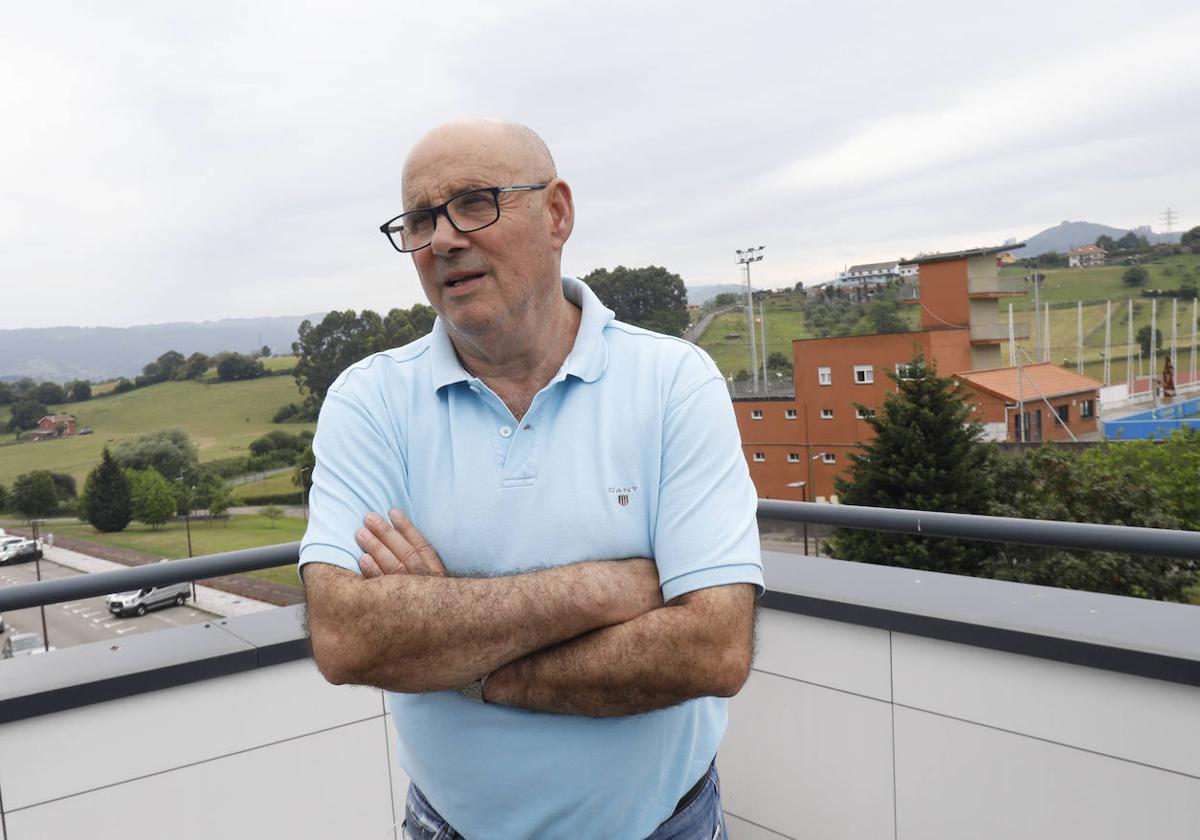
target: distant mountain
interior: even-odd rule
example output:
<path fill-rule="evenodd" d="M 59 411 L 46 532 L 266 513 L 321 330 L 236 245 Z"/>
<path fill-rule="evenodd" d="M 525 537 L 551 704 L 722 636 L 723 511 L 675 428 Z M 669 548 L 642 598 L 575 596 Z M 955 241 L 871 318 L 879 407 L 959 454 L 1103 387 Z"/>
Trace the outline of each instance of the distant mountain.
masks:
<path fill-rule="evenodd" d="M 1099 236 L 1104 235 L 1117 239 L 1126 234 L 1130 230 L 1084 221 L 1064 221 L 1058 225 L 1045 230 L 1025 240 L 1027 245 L 1013 254 L 1020 259 L 1038 256 L 1049 251 L 1064 253 L 1081 246 L 1094 243 Z M 1182 233 L 1155 234 L 1148 226 L 1140 226 L 1132 229 L 1134 233 L 1145 236 L 1151 244 L 1169 243 L 1174 244 L 1180 241 Z"/>
<path fill-rule="evenodd" d="M 689 305 L 702 305 L 712 298 L 723 293 L 740 293 L 744 295 L 746 287 L 742 284 L 715 284 L 702 286 L 687 287 L 687 296 Z"/>
<path fill-rule="evenodd" d="M 140 373 L 143 366 L 170 349 L 188 355 L 196 351 L 211 354 L 223 351 L 249 352 L 266 345 L 276 353 L 289 353 L 301 322 L 306 319 L 318 321 L 325 316 L 320 314 L 220 320 L 195 323 L 174 323 L 125 327 L 61 327 L 0 330 L 0 379 L 12 380 L 26 375 L 39 381 L 64 382 L 75 378 L 96 381 Z"/>

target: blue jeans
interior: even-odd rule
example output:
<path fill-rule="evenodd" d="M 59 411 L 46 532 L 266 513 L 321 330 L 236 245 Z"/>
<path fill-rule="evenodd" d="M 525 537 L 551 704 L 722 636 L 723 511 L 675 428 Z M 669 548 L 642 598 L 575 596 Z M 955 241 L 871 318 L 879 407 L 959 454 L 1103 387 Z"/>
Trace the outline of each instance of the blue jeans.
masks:
<path fill-rule="evenodd" d="M 693 801 L 657 828 L 646 840 L 726 840 L 726 830 L 720 799 L 719 777 L 714 764 L 710 768 L 703 788 Z M 463 840 L 460 834 L 449 825 L 428 802 L 415 785 L 410 785 L 406 805 L 405 819 L 402 828 L 402 840 Z"/>

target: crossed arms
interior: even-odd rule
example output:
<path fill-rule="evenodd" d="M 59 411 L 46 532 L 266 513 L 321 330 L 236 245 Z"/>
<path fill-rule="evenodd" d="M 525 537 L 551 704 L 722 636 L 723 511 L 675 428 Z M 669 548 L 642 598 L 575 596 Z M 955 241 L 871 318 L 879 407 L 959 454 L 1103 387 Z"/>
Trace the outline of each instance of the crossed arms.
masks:
<path fill-rule="evenodd" d="M 754 586 L 744 583 L 700 589 L 663 603 L 654 561 L 641 558 L 582 562 L 523 574 L 490 578 L 449 578 L 435 550 L 400 511 L 392 510 L 386 519 L 370 513 L 355 538 L 365 553 L 360 560 L 361 576 L 329 564 L 311 563 L 303 571 L 314 659 L 329 682 L 364 684 L 409 693 L 454 689 L 486 675 L 485 701 L 540 711 L 597 716 L 629 715 L 664 708 L 702 695 L 733 696 L 748 678 L 753 648 Z"/>

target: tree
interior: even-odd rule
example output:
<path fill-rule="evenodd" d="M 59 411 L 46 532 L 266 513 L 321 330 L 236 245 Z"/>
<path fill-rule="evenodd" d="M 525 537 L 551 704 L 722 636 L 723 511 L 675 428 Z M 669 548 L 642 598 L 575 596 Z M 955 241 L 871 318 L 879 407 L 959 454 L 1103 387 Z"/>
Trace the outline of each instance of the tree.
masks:
<path fill-rule="evenodd" d="M 355 362 L 372 353 L 407 344 L 429 333 L 435 320 L 435 311 L 430 307 L 418 304 L 407 310 L 393 308 L 384 319 L 371 310 L 364 310 L 360 316 L 353 310 L 330 312 L 316 325 L 306 319 L 299 327 L 297 341 L 292 343 L 292 351 L 298 358 L 293 374 L 298 386 L 306 392 L 303 415 L 292 419 L 312 419 L 316 417 L 329 387 L 341 372 Z"/>
<path fill-rule="evenodd" d="M 32 395 L 35 400 L 48 405 L 53 404 L 60 404 L 67 401 L 66 393 L 61 385 L 51 382 L 43 382 L 35 388 Z"/>
<path fill-rule="evenodd" d="M 132 494 L 130 482 L 106 447 L 103 451 L 101 463 L 90 472 L 85 482 L 83 507 L 86 520 L 98 531 L 111 533 L 123 530 L 132 519 Z"/>
<path fill-rule="evenodd" d="M 618 266 L 611 271 L 599 268 L 581 278 L 607 307 L 613 310 L 619 320 L 672 336 L 681 336 L 688 323 L 686 287 L 680 276 L 661 267 L 629 268 Z"/>
<path fill-rule="evenodd" d="M 1182 234 L 1181 241 L 1181 245 L 1187 248 L 1193 253 L 1200 253 L 1200 226 L 1196 226 Z"/>
<path fill-rule="evenodd" d="M 80 402 L 92 399 L 92 390 L 91 385 L 88 381 L 82 380 L 76 380 L 68 384 L 69 401 L 74 402 Z"/>
<path fill-rule="evenodd" d="M 709 303 L 710 307 L 715 308 L 736 305 L 740 302 L 740 295 L 732 292 L 725 292 L 718 294 L 711 299 Z"/>
<path fill-rule="evenodd" d="M 233 500 L 232 489 L 222 481 L 220 484 L 212 489 L 209 495 L 206 508 L 212 517 L 218 517 L 223 515 L 232 504 Z"/>
<path fill-rule="evenodd" d="M 887 395 L 884 404 L 864 420 L 875 432 L 874 438 L 861 446 L 863 454 L 851 454 L 849 478 L 834 480 L 841 503 L 892 508 L 985 514 L 992 500 L 990 483 L 979 479 L 990 466 L 991 452 L 981 439 L 981 427 L 972 421 L 964 390 L 956 380 L 937 376 L 935 366 L 918 355 L 908 366 L 903 379 L 886 370 L 886 375 L 896 383 L 897 393 Z M 935 539 L 878 532 L 840 530 L 834 536 L 835 556 L 842 559 L 977 576 L 983 574 L 988 550 L 980 544 L 950 539 Z"/>
<path fill-rule="evenodd" d="M 277 520 L 281 518 L 284 512 L 281 507 L 274 505 L 269 505 L 261 509 L 262 515 L 267 518 L 271 525 L 271 527 L 274 527 Z"/>
<path fill-rule="evenodd" d="M 315 466 L 315 457 L 312 447 L 311 440 L 308 445 L 298 457 L 295 464 L 292 481 L 302 489 L 302 493 L 306 495 L 311 492 L 313 475 L 313 470 Z"/>
<path fill-rule="evenodd" d="M 0 511 L 4 511 L 8 510 L 11 501 L 9 491 L 0 483 Z"/>
<path fill-rule="evenodd" d="M 1170 502 L 1160 492 L 1154 477 L 1124 450 L 1126 443 L 1098 447 L 1080 458 L 1049 443 L 1028 454 L 997 459 L 987 479 L 997 487 L 992 514 L 1028 518 L 1161 528 L 1180 528 L 1181 522 L 1172 514 Z M 1006 580 L 1163 600 L 1185 600 L 1185 590 L 1196 582 L 1200 561 L 1125 555 L 1108 552 L 1068 552 L 1048 547 L 992 543 L 987 576 Z M 1194 475 L 1183 478 L 1194 487 Z"/>
<path fill-rule="evenodd" d="M 113 457 L 123 469 L 142 470 L 153 467 L 162 475 L 174 479 L 182 474 L 190 479 L 195 475 L 198 465 L 198 452 L 195 445 L 183 430 L 175 428 L 157 430 L 117 444 L 113 451 Z"/>
<path fill-rule="evenodd" d="M 13 507 L 30 520 L 49 516 L 56 512 L 59 501 L 59 494 L 51 473 L 44 470 L 37 470 L 18 476 L 13 486 Z"/>
<path fill-rule="evenodd" d="M 1126 251 L 1148 250 L 1150 246 L 1148 240 L 1143 236 L 1139 235 L 1132 231 L 1129 231 L 1115 241 L 1115 246 L 1117 250 Z"/>
<path fill-rule="evenodd" d="M 221 353 L 216 358 L 218 378 L 223 381 L 236 381 L 252 379 L 263 375 L 267 372 L 261 362 L 254 358 L 237 353 Z"/>
<path fill-rule="evenodd" d="M 133 518 L 150 526 L 155 530 L 162 524 L 169 520 L 176 510 L 176 499 L 169 482 L 156 469 L 152 467 L 144 470 L 126 470 L 132 488 L 132 508 Z"/>
<path fill-rule="evenodd" d="M 1140 328 L 1136 335 L 1136 339 L 1140 347 L 1144 357 L 1149 357 L 1151 350 L 1151 334 L 1153 331 L 1155 349 L 1158 350 L 1162 348 L 1162 334 L 1161 330 L 1152 329 L 1151 324 L 1147 324 Z"/>
<path fill-rule="evenodd" d="M 1105 250 L 1110 252 L 1116 249 L 1116 242 L 1110 235 L 1100 235 L 1095 241 L 1095 245 Z"/>
<path fill-rule="evenodd" d="M 114 388 L 113 393 L 118 394 L 124 393 L 133 390 L 137 387 L 134 382 L 125 377 L 118 378 L 118 380 Z"/>
<path fill-rule="evenodd" d="M 68 502 L 76 497 L 77 488 L 75 480 L 73 476 L 65 473 L 51 472 L 50 474 L 55 485 L 59 500 L 62 502 Z"/>
<path fill-rule="evenodd" d="M 870 300 L 865 306 L 865 319 L 870 329 L 870 334 L 882 334 L 904 332 L 908 331 L 908 324 L 900 317 L 900 305 L 897 301 L 878 299 Z"/>
<path fill-rule="evenodd" d="M 8 383 L 0 382 L 0 405 L 11 404 L 16 398 L 12 388 Z"/>
<path fill-rule="evenodd" d="M 41 419 L 49 413 L 47 405 L 32 399 L 22 398 L 13 403 L 7 429 L 16 432 L 22 430 L 36 427 Z"/>
<path fill-rule="evenodd" d="M 267 345 L 263 345 L 258 351 L 258 356 L 261 358 L 268 358 L 272 355 L 270 347 Z"/>
<path fill-rule="evenodd" d="M 1141 266 L 1132 266 L 1125 271 L 1122 276 L 1122 281 L 1125 286 L 1130 287 L 1137 287 L 1144 286 L 1149 279 L 1149 275 L 1146 269 Z"/>
<path fill-rule="evenodd" d="M 211 358 L 204 353 L 196 352 L 188 356 L 184 364 L 177 373 L 177 378 L 190 380 L 197 379 L 203 376 L 211 365 Z"/>

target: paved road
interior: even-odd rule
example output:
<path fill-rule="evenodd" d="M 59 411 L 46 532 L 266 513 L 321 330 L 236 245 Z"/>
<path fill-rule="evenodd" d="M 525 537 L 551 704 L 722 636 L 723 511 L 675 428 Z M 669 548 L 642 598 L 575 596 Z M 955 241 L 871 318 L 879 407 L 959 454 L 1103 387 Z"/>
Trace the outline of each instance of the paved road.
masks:
<path fill-rule="evenodd" d="M 215 618 L 212 614 L 193 608 L 190 604 L 180 607 L 171 606 L 151 611 L 144 616 L 119 619 L 109 614 L 103 596 L 44 607 L 50 645 L 58 648 L 164 629 L 168 627 L 205 622 Z M 5 634 L 13 632 L 43 632 L 39 607 L 5 613 Z M 0 566 L 0 587 L 36 581 L 35 563 Z M 41 564 L 42 580 L 77 576 L 80 572 L 43 560 Z"/>

